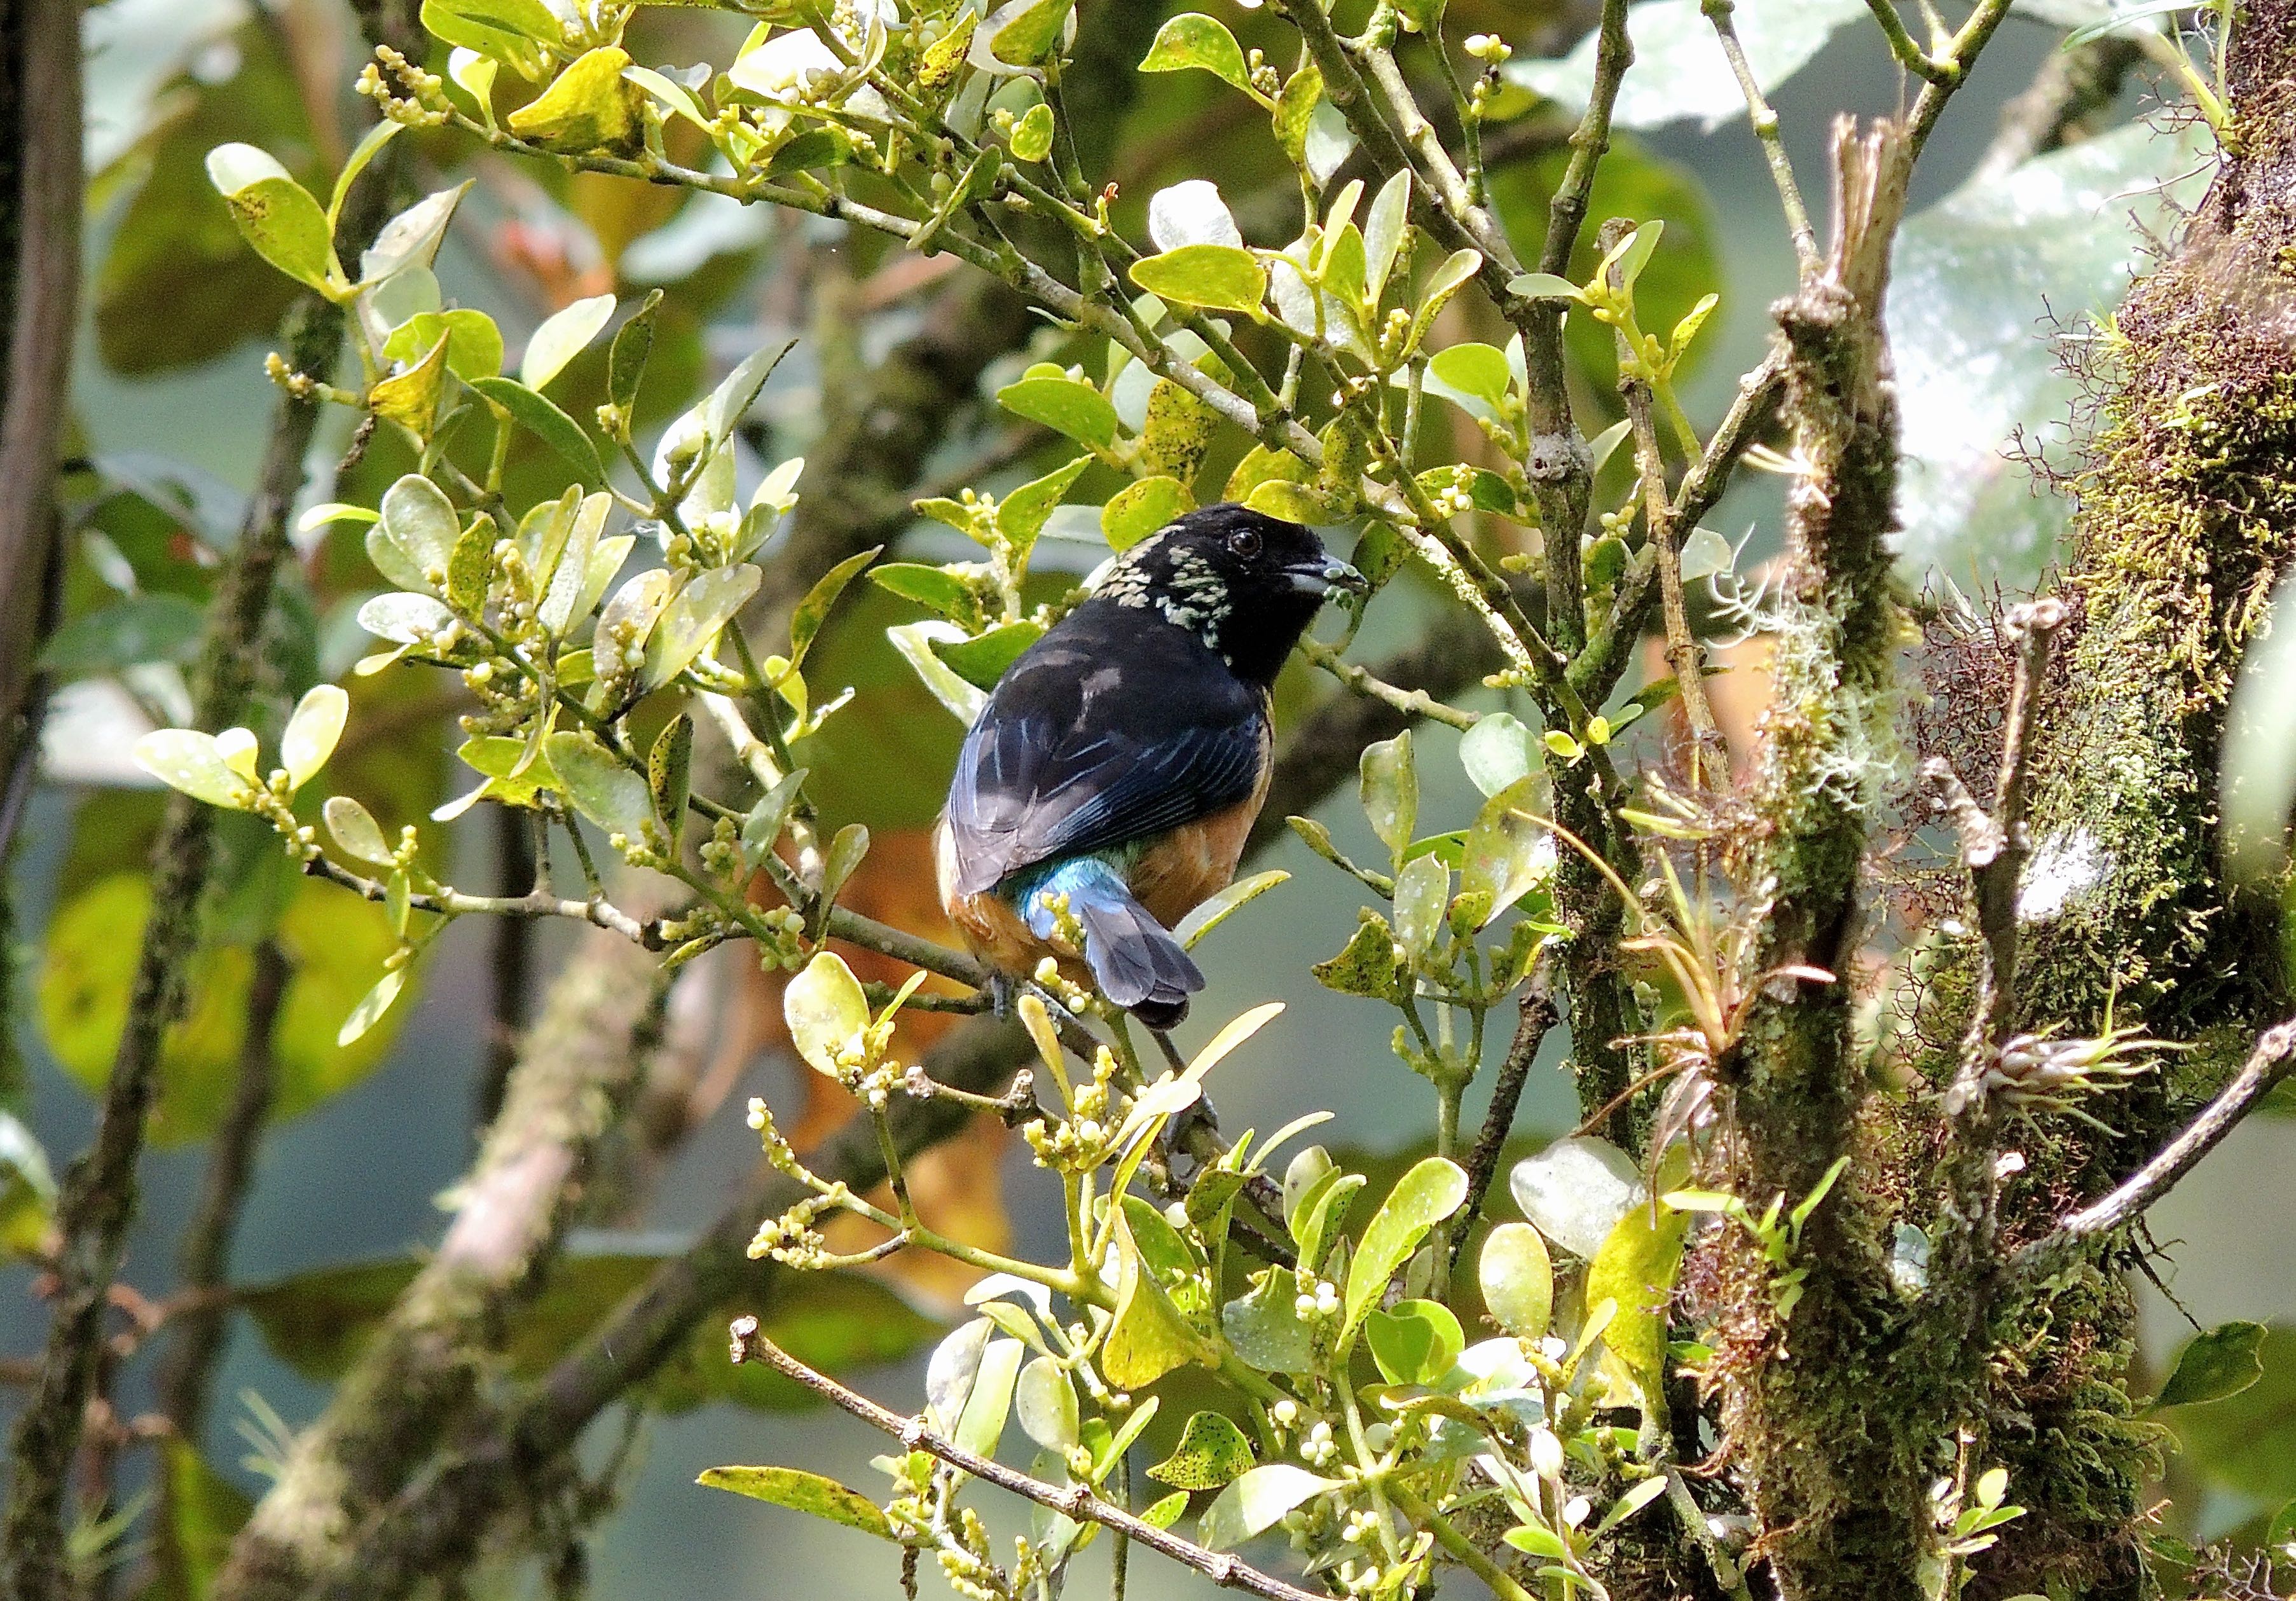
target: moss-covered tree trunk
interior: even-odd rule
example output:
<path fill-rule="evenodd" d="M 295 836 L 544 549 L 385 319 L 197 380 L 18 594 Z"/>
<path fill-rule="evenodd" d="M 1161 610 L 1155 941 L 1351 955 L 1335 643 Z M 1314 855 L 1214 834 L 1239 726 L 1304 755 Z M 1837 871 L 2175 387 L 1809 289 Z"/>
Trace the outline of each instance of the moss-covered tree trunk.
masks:
<path fill-rule="evenodd" d="M 2100 375 L 2098 429 L 2079 483 L 2072 559 L 2062 587 L 2075 613 L 2044 715 L 2033 816 L 2035 848 L 2021 907 L 2025 954 L 2015 1000 L 2021 1024 L 2095 1034 L 2112 1018 L 2201 1047 L 2112 1107 L 2119 1138 L 2060 1138 L 2027 1152 L 2030 1168 L 2004 1199 L 2010 1230 L 2029 1235 L 2067 1203 L 2096 1196 L 2147 1155 L 2239 1062 L 2257 1030 L 2289 1009 L 2274 905 L 2234 898 L 2218 867 L 2216 797 L 2227 697 L 2296 530 L 2296 0 L 2245 0 L 2227 52 L 2231 115 L 2220 171 L 2172 252 L 2126 299 Z M 2028 1356 L 2005 1372 L 1985 1428 L 2029 1512 L 1984 1561 L 1979 1594 L 2011 1595 L 2054 1585 L 2095 1597 L 2137 1596 L 2144 1584 L 2136 1534 L 2146 1451 L 2126 1388 L 2136 1334 L 2134 1299 L 2109 1260 L 2100 1260 L 2002 1334 Z"/>
<path fill-rule="evenodd" d="M 1813 1193 L 1855 1145 L 1866 1078 L 1851 1047 L 1853 966 L 1864 936 L 1859 891 L 1900 628 L 1890 572 L 1898 461 L 1897 415 L 1881 321 L 1890 241 L 1903 204 L 1909 154 L 1903 127 L 1884 122 L 1866 133 L 1838 132 L 1835 239 L 1830 259 L 1776 308 L 1787 350 L 1787 407 L 1804 473 L 1790 497 L 1788 575 L 1748 885 L 1760 899 L 1761 932 L 1741 980 L 1751 992 L 1737 1051 L 1719 1063 L 1722 1184 L 1759 1212 L 1776 1195 L 1789 1209 Z M 1921 1514 L 1939 1406 L 1888 1367 L 1896 1346 L 1875 1336 L 1890 1299 L 1882 1260 L 1856 1224 L 1861 1211 L 1838 1195 L 1810 1214 L 1792 1282 L 1742 1226 L 1726 1225 L 1720 1237 L 1723 1314 L 1718 1366 L 1726 1426 L 1781 1596 L 1916 1598 L 1926 1520 Z"/>

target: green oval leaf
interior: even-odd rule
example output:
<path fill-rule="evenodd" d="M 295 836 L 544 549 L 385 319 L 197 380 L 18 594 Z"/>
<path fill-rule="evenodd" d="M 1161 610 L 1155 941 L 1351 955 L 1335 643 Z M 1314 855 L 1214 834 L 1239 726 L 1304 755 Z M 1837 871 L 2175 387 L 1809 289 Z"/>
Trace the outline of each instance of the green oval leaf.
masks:
<path fill-rule="evenodd" d="M 1218 20 L 1201 13 L 1187 12 L 1165 21 L 1137 70 L 1152 73 L 1196 69 L 1210 71 L 1239 89 L 1250 90 L 1245 55 L 1230 30 Z"/>
<path fill-rule="evenodd" d="M 2265 1374 L 2259 1356 L 2268 1330 L 2262 1323 L 2233 1320 L 2194 1335 L 2181 1350 L 2175 1368 L 2152 1404 L 2156 1408 L 2205 1403 L 2235 1395 L 2257 1383 Z"/>
<path fill-rule="evenodd" d="M 1498 349 L 1484 343 L 1463 342 L 1437 352 L 1430 361 L 1430 372 L 1445 385 L 1485 403 L 1496 415 L 1511 386 L 1512 375 L 1505 354 Z"/>
<path fill-rule="evenodd" d="M 471 387 L 579 471 L 586 484 L 603 483 L 606 475 L 594 443 L 578 424 L 555 404 L 520 382 L 499 375 L 472 380 Z"/>
<path fill-rule="evenodd" d="M 1212 1490 L 1226 1485 L 1253 1467 L 1255 1458 L 1249 1441 L 1236 1424 L 1221 1413 L 1207 1410 L 1192 1415 L 1169 1456 L 1146 1470 L 1149 1476 L 1182 1490 Z"/>
<path fill-rule="evenodd" d="M 1067 1373 L 1052 1358 L 1040 1356 L 1029 1363 L 1021 1372 L 1014 1392 L 1014 1409 L 1024 1432 L 1036 1443 L 1046 1449 L 1065 1452 L 1079 1440 L 1079 1410 L 1074 1385 Z"/>
<path fill-rule="evenodd" d="M 566 798 L 582 816 L 612 833 L 619 833 L 634 842 L 642 842 L 654 812 L 646 780 L 624 764 L 587 733 L 560 730 L 545 740 L 545 756 L 563 787 Z"/>
<path fill-rule="evenodd" d="M 627 148 L 634 144 L 641 125 L 642 91 L 622 77 L 633 59 L 616 45 L 588 50 L 565 68 L 540 96 L 508 114 L 506 125 L 512 133 L 545 150 L 568 154 Z"/>
<path fill-rule="evenodd" d="M 1228 1485 L 1199 1520 L 1200 1542 L 1213 1550 L 1227 1550 L 1266 1531 L 1300 1505 L 1316 1495 L 1340 1488 L 1339 1482 L 1319 1476 L 1294 1465 L 1277 1463 L 1255 1467 Z"/>
<path fill-rule="evenodd" d="M 1365 1336 L 1380 1372 L 1393 1384 L 1431 1385 L 1456 1365 L 1465 1348 L 1464 1333 L 1456 1315 L 1438 1301 L 1422 1299 L 1400 1301 L 1390 1309 L 1373 1310 L 1365 1320 Z"/>
<path fill-rule="evenodd" d="M 933 653 L 969 684 L 985 691 L 992 689 L 1013 663 L 1046 632 L 1042 625 L 1030 620 L 1002 624 L 972 639 L 954 642 L 931 642 Z"/>
<path fill-rule="evenodd" d="M 811 587 L 791 613 L 790 664 L 793 667 L 800 665 L 835 602 L 851 580 L 882 553 L 883 546 L 876 546 L 857 553 L 835 565 Z"/>
<path fill-rule="evenodd" d="M 817 1071 L 833 1078 L 839 1074 L 838 1055 L 857 1053 L 862 1032 L 871 1019 L 865 994 L 847 965 L 832 952 L 820 950 L 786 988 L 783 1002 L 784 1015 L 792 1040 L 803 1059 Z"/>
<path fill-rule="evenodd" d="M 403 989 L 406 974 L 404 967 L 386 973 L 359 1001 L 340 1028 L 335 1042 L 339 1047 L 351 1046 L 369 1032 L 389 1010 Z"/>
<path fill-rule="evenodd" d="M 1545 1335 L 1552 1310 L 1554 1286 L 1551 1261 L 1540 1232 L 1527 1223 L 1507 1222 L 1494 1228 L 1484 1244 L 1479 1264 L 1479 1282 L 1488 1312 L 1507 1333 L 1521 1339 L 1535 1340 Z"/>
<path fill-rule="evenodd" d="M 830 1478 L 791 1467 L 733 1466 L 708 1469 L 698 1476 L 696 1482 L 803 1513 L 891 1541 L 898 1538 L 882 1508 L 866 1498 Z"/>
<path fill-rule="evenodd" d="M 1612 1228 L 1590 1263 L 1584 1295 L 1590 1309 L 1611 1300 L 1618 1310 L 1604 1333 L 1603 1368 L 1615 1383 L 1621 1381 L 1639 1393 L 1646 1410 L 1655 1408 L 1661 1391 L 1667 1347 L 1667 1309 L 1681 1261 L 1690 1214 L 1644 1203 L 1630 1206 Z"/>
<path fill-rule="evenodd" d="M 250 784 L 226 763 L 213 736 L 195 730 L 163 729 L 145 735 L 136 742 L 130 755 L 137 767 L 168 786 L 207 803 L 234 810 L 246 810 L 250 793 Z"/>
<path fill-rule="evenodd" d="M 881 565 L 869 571 L 870 581 L 887 591 L 922 605 L 959 626 L 977 628 L 981 620 L 979 599 L 964 579 L 942 568 L 916 563 L 898 562 Z"/>
<path fill-rule="evenodd" d="M 639 685 L 648 692 L 668 684 L 712 643 L 758 587 L 762 576 L 758 567 L 745 564 L 699 571 L 669 600 L 648 637 Z"/>
<path fill-rule="evenodd" d="M 994 1457 L 1009 1416 L 1017 1377 L 1027 1349 L 1017 1339 L 1003 1338 L 992 1340 L 983 1351 L 969 1395 L 953 1433 L 953 1441 L 963 1449 L 982 1457 Z"/>
<path fill-rule="evenodd" d="M 520 368 L 519 382 L 537 393 L 594 339 L 613 314 L 617 303 L 615 296 L 610 293 L 575 300 L 545 320 L 530 336 Z"/>
<path fill-rule="evenodd" d="M 1066 377 L 1038 376 L 1024 378 L 997 391 L 996 400 L 1008 411 L 1086 445 L 1105 449 L 1113 444 L 1119 419 L 1113 405 L 1091 384 Z"/>
<path fill-rule="evenodd" d="M 340 285 L 340 273 L 335 264 L 327 215 L 317 201 L 268 154 L 246 144 L 226 144 L 209 153 L 208 174 L 221 194 L 240 233 L 265 260 L 288 276 L 323 292 L 332 293 Z"/>
<path fill-rule="evenodd" d="M 1190 244 L 1134 262 L 1128 272 L 1136 285 L 1170 301 L 1259 317 L 1267 290 L 1267 272 L 1250 250 L 1225 244 Z"/>
<path fill-rule="evenodd" d="M 1410 732 L 1406 729 L 1391 739 L 1365 746 L 1359 759 L 1359 792 L 1364 810 L 1374 832 L 1398 861 L 1412 839 L 1418 807 L 1418 787 Z"/>
<path fill-rule="evenodd" d="M 1196 508 L 1195 497 L 1186 485 L 1173 476 L 1160 474 L 1137 480 L 1117 493 L 1103 505 L 1101 520 L 1103 533 L 1111 549 L 1122 553 L 1151 537 L 1185 513 Z"/>
<path fill-rule="evenodd" d="M 286 770 L 291 789 L 299 789 L 325 764 L 339 741 L 348 712 L 348 697 L 341 688 L 330 683 L 314 686 L 300 698 L 281 736 L 281 766 Z"/>
<path fill-rule="evenodd" d="M 1467 1195 L 1468 1180 L 1464 1171 L 1447 1159 L 1430 1156 L 1414 1166 L 1398 1182 L 1367 1226 L 1350 1267 L 1344 1296 L 1343 1338 L 1357 1326 L 1430 1230 L 1455 1212 Z"/>

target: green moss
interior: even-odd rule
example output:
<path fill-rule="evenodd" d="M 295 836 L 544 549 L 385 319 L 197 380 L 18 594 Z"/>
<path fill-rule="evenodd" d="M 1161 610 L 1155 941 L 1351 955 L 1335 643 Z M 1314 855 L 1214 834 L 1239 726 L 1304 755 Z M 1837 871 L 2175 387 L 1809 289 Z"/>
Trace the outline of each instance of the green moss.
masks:
<path fill-rule="evenodd" d="M 2273 908 L 2230 899 L 2215 860 L 2217 773 L 2226 707 L 2242 654 L 2258 632 L 2276 577 L 2296 546 L 2296 379 L 2289 373 L 2285 269 L 2296 245 L 2296 0 L 2249 0 L 2234 41 L 2232 90 L 2240 118 L 2223 167 L 2176 255 L 2135 290 L 2118 320 L 2097 436 L 2078 489 L 2074 557 L 2064 583 L 2078 619 L 2046 710 L 2032 819 L 2041 862 L 2086 860 L 2086 870 L 2064 874 L 2057 909 L 2030 923 L 2015 1003 L 2024 1026 L 2098 1031 L 2107 1016 L 2199 1046 L 2111 1104 L 2113 1138 L 2054 1126 L 2026 1146 L 2030 1170 L 2004 1202 L 2005 1226 L 2024 1235 L 2119 1178 L 2221 1083 L 2256 1029 L 2289 1007 Z M 2027 1310 L 2005 1334 L 1985 1426 L 2029 1515 L 2010 1526 L 1984 1564 L 1984 1595 L 2134 1596 L 2144 1583 L 2134 1540 L 2155 1433 L 2135 1421 L 2127 1383 L 2136 1340 L 2131 1300 L 2120 1274 L 2101 1260 Z"/>

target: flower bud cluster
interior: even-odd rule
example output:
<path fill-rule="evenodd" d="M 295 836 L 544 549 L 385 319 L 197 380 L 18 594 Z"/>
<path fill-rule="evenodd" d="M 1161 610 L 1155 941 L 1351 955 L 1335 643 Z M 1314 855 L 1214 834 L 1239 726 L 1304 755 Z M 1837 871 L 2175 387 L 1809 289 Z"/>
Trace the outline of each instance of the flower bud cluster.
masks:
<path fill-rule="evenodd" d="M 448 122 L 449 111 L 440 77 L 422 69 L 391 46 L 378 46 L 374 60 L 365 64 L 356 82 L 356 92 L 376 101 L 383 117 L 414 128 L 436 127 Z"/>

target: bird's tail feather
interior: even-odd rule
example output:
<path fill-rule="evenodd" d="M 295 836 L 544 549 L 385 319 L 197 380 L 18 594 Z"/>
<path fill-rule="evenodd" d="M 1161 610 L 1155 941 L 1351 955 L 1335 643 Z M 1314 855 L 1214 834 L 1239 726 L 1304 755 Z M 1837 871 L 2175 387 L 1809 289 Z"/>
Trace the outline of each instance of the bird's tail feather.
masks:
<path fill-rule="evenodd" d="M 1190 995 L 1204 987 L 1204 976 L 1175 938 L 1136 901 L 1117 869 L 1101 859 L 1086 858 L 1066 862 L 1037 885 L 1028 898 L 1026 919 L 1040 938 L 1050 935 L 1054 921 L 1048 899 L 1054 894 L 1066 894 L 1070 911 L 1085 932 L 1084 957 L 1104 997 L 1132 1012 L 1152 1029 L 1168 1030 L 1185 1016 Z"/>
<path fill-rule="evenodd" d="M 1204 975 L 1171 933 L 1155 921 L 1128 893 L 1112 895 L 1092 894 L 1073 904 L 1086 937 L 1085 956 L 1102 991 L 1110 1000 L 1130 1010 L 1152 1028 L 1169 1029 L 1185 1017 L 1189 996 L 1204 987 Z"/>

